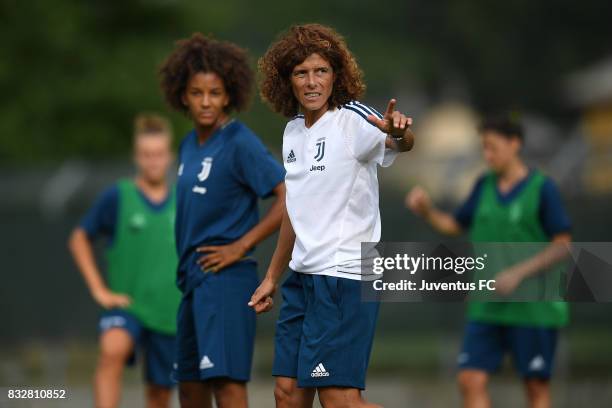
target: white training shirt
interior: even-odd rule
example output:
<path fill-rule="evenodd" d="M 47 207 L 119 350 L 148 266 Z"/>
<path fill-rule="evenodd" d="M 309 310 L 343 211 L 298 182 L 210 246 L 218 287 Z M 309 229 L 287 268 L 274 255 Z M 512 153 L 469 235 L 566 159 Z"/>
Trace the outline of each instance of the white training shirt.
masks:
<path fill-rule="evenodd" d="M 390 166 L 398 153 L 385 147 L 386 135 L 365 118 L 370 114 L 382 117 L 376 110 L 354 101 L 327 112 L 309 128 L 305 128 L 304 115 L 298 115 L 286 125 L 283 137 L 283 156 L 286 173 L 286 204 L 290 220 L 296 235 L 290 266 L 292 270 L 303 273 L 326 275 L 352 279 L 374 279 L 375 275 L 361 277 L 361 242 L 378 242 L 381 234 L 377 165 Z"/>

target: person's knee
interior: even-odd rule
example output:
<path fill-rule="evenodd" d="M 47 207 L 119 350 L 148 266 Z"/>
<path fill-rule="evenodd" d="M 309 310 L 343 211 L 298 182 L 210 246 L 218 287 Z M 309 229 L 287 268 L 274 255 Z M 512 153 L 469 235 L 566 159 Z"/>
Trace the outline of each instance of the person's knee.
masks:
<path fill-rule="evenodd" d="M 247 405 L 247 390 L 246 383 L 237 381 L 223 379 L 221 380 L 214 380 L 211 382 L 217 405 L 219 408 L 232 407 L 242 407 Z"/>
<path fill-rule="evenodd" d="M 549 392 L 549 381 L 544 379 L 526 379 L 525 382 L 528 397 L 531 399 L 537 399 L 548 396 Z"/>
<path fill-rule="evenodd" d="M 123 365 L 125 362 L 133 351 L 133 344 L 129 335 L 123 331 L 112 330 L 102 335 L 100 342 L 100 362 L 104 365 Z"/>
<path fill-rule="evenodd" d="M 319 389 L 318 397 L 320 403 L 323 408 L 348 408 L 354 405 L 355 402 L 348 398 L 350 395 L 337 395 L 343 391 L 337 390 L 333 390 L 330 388 L 326 389 Z"/>
<path fill-rule="evenodd" d="M 382 408 L 382 406 L 365 401 L 362 397 L 360 390 L 355 388 L 337 387 L 329 387 L 327 388 L 319 388 L 319 401 L 323 408 Z"/>
<path fill-rule="evenodd" d="M 289 386 L 285 384 L 279 384 L 278 382 L 275 384 L 274 393 L 275 400 L 278 404 L 283 403 L 287 403 L 291 401 L 294 392 L 294 388 Z"/>
<path fill-rule="evenodd" d="M 122 349 L 114 347 L 110 347 L 106 348 L 101 348 L 100 353 L 100 363 L 107 365 L 113 365 L 124 364 L 129 357 L 129 352 L 127 352 Z"/>
<path fill-rule="evenodd" d="M 165 408 L 169 407 L 171 392 L 172 392 L 171 388 L 161 386 L 157 385 L 150 384 L 147 388 L 147 408 Z"/>
<path fill-rule="evenodd" d="M 481 392 L 485 391 L 487 386 L 488 380 L 488 375 L 486 372 L 478 370 L 463 370 L 457 375 L 457 380 L 459 387 L 463 393 L 468 393 Z"/>
<path fill-rule="evenodd" d="M 277 404 L 286 404 L 291 403 L 295 399 L 297 390 L 297 381 L 292 379 L 284 378 L 278 378 L 275 383 L 274 394 L 275 399 Z"/>
<path fill-rule="evenodd" d="M 202 405 L 206 403 L 206 399 L 204 397 L 202 387 L 204 385 L 196 382 L 181 382 L 178 389 L 179 401 L 181 407 L 186 408 L 202 406 L 211 406 L 209 405 Z"/>

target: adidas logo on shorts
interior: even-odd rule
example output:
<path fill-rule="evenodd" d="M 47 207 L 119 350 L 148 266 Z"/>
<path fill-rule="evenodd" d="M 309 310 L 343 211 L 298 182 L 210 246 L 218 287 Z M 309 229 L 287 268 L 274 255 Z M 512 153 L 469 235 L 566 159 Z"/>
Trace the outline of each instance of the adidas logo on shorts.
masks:
<path fill-rule="evenodd" d="M 312 372 L 311 375 L 311 377 L 315 378 L 316 377 L 327 377 L 331 375 L 329 374 L 331 373 L 327 372 L 322 363 L 319 363 Z"/>
<path fill-rule="evenodd" d="M 208 369 L 214 367 L 214 364 L 210 361 L 209 357 L 205 355 L 202 359 L 200 363 L 200 370 Z"/>
<path fill-rule="evenodd" d="M 544 369 L 546 365 L 546 363 L 542 355 L 538 355 L 532 359 L 529 364 L 529 370 L 532 371 L 540 371 Z"/>

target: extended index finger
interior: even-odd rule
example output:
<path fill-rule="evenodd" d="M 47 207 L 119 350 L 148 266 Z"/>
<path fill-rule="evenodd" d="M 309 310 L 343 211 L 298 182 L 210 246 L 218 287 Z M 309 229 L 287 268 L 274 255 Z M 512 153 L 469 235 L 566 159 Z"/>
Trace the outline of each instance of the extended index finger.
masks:
<path fill-rule="evenodd" d="M 384 116 L 386 117 L 391 116 L 392 113 L 394 112 L 396 103 L 397 102 L 396 99 L 392 98 L 389 102 Z"/>

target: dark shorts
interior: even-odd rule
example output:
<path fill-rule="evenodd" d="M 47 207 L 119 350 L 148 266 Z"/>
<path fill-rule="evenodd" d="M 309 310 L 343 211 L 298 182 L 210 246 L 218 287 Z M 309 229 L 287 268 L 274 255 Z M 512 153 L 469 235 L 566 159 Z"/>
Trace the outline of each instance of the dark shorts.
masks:
<path fill-rule="evenodd" d="M 466 326 L 462 350 L 458 357 L 458 365 L 460 369 L 479 369 L 491 373 L 497 371 L 506 352 L 510 353 L 513 359 L 514 365 L 524 379 L 536 378 L 546 380 L 551 378 L 558 335 L 558 329 L 553 328 L 514 326 L 475 322 L 468 322 Z"/>
<path fill-rule="evenodd" d="M 147 383 L 166 387 L 171 387 L 175 384 L 171 377 L 175 355 L 175 336 L 162 333 L 144 327 L 140 321 L 132 314 L 123 310 L 113 309 L 102 313 L 98 324 L 100 336 L 108 330 L 115 328 L 119 328 L 127 331 L 134 343 L 134 352 L 128 361 L 128 365 L 134 365 L 136 360 L 136 354 L 140 351 L 144 357 L 144 375 Z"/>
<path fill-rule="evenodd" d="M 333 386 L 365 389 L 365 380 L 378 314 L 379 302 L 361 302 L 361 281 L 322 275 L 314 275 L 292 272 L 281 287 L 283 302 L 276 327 L 273 375 L 296 378 L 300 387 L 320 387 Z"/>
<path fill-rule="evenodd" d="M 180 382 L 189 381 L 203 381 L 213 378 L 225 377 L 237 381 L 249 381 L 252 363 L 256 321 L 255 311 L 247 305 L 258 284 L 256 265 L 252 263 L 238 263 L 215 273 L 206 273 L 203 282 L 184 296 L 179 307 L 178 315 L 176 380 Z"/>

